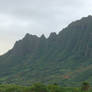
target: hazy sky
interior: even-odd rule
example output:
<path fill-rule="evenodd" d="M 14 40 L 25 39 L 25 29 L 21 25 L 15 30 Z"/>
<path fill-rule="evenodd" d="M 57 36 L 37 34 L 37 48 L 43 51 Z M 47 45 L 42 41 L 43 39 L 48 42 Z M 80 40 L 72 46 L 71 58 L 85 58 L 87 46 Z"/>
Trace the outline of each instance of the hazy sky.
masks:
<path fill-rule="evenodd" d="M 22 38 L 26 33 L 35 34 L 39 36 L 44 33 L 47 37 L 50 33 L 51 32 L 56 32 L 58 33 L 61 29 L 65 27 L 70 23 L 73 21 L 89 15 L 91 15 L 92 9 L 92 0 L 0 0 L 0 54 L 2 54 L 6 52 L 7 51 L 12 48 L 16 40 L 18 40 Z"/>

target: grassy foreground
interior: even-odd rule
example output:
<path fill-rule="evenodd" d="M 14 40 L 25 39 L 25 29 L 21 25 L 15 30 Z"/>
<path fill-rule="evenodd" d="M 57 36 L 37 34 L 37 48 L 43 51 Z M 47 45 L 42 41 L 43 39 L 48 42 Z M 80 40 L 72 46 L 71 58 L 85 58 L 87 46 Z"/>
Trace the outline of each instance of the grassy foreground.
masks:
<path fill-rule="evenodd" d="M 22 86 L 11 84 L 6 84 L 0 85 L 0 92 L 92 92 L 92 88 L 90 87 L 88 87 L 90 86 L 84 83 L 81 87 L 62 87 L 59 85 L 55 84 L 45 85 L 41 83 L 36 83 L 30 86 Z"/>

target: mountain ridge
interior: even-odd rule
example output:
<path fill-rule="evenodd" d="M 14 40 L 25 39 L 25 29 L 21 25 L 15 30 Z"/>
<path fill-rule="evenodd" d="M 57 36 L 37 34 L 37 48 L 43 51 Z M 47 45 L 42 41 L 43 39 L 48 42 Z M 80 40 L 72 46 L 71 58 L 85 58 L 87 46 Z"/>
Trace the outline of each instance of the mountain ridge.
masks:
<path fill-rule="evenodd" d="M 39 37 L 35 35 L 30 35 L 32 34 L 27 33 L 24 38 L 16 42 L 13 48 L 8 52 L 4 55 L 0 56 L 0 73 L 1 71 L 0 78 L 0 82 L 3 83 L 7 83 L 26 84 L 24 85 L 30 84 L 35 82 L 54 83 L 58 83 L 64 85 L 72 84 L 75 83 L 88 80 L 92 80 L 91 74 L 92 76 L 91 67 L 89 68 L 87 67 L 91 66 L 92 54 L 92 30 L 92 16 L 88 16 L 74 22 L 73 22 L 57 34 L 54 32 L 51 33 L 47 39 L 43 33 L 43 35 Z"/>

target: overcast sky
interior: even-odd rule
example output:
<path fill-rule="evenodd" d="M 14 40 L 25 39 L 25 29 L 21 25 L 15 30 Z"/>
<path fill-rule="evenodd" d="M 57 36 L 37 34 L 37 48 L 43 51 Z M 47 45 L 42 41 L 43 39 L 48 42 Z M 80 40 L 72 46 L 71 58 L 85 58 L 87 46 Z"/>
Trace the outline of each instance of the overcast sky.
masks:
<path fill-rule="evenodd" d="M 47 37 L 50 33 L 51 32 L 57 32 L 57 33 L 65 27 L 70 23 L 75 20 L 79 19 L 86 16 L 91 15 L 92 9 L 92 0 L 0 0 L 0 54 L 2 54 L 6 52 L 14 46 L 15 41 L 21 39 L 27 33 L 34 34 L 40 36 L 41 34 L 45 34 Z"/>

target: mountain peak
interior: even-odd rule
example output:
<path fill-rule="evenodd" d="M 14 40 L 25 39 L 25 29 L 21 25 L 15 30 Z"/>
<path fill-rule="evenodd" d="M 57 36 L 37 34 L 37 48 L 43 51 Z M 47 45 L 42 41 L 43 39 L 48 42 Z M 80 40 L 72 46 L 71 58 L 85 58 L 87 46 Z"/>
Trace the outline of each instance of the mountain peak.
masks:
<path fill-rule="evenodd" d="M 24 36 L 26 37 L 24 38 L 32 36 L 28 33 Z"/>
<path fill-rule="evenodd" d="M 86 21 L 91 19 L 92 21 L 92 16 L 90 15 L 86 16 L 88 17 L 84 17 L 80 20 L 79 21 L 85 20 Z"/>
<path fill-rule="evenodd" d="M 83 17 L 80 19 L 76 21 L 74 21 L 67 26 L 70 27 L 75 27 L 76 26 L 77 27 L 83 25 L 83 26 L 89 24 L 91 24 L 92 22 L 92 16 L 90 15 L 86 17 Z"/>
<path fill-rule="evenodd" d="M 45 35 L 43 33 L 40 38 L 42 39 L 46 39 Z"/>
<path fill-rule="evenodd" d="M 49 37 L 50 38 L 54 38 L 58 35 L 54 32 L 52 32 Z"/>
<path fill-rule="evenodd" d="M 89 15 L 87 16 L 92 18 L 92 15 Z"/>
<path fill-rule="evenodd" d="M 32 35 L 28 33 L 27 33 L 24 38 L 25 39 L 34 39 L 39 38 L 35 35 Z"/>

